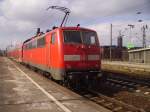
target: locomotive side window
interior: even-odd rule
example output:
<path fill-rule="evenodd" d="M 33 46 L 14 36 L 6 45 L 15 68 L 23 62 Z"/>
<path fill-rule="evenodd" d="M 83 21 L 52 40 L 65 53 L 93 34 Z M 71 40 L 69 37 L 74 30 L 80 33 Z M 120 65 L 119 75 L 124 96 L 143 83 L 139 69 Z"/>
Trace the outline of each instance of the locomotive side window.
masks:
<path fill-rule="evenodd" d="M 56 39 L 56 33 L 52 33 L 51 39 L 51 43 L 54 44 Z"/>
<path fill-rule="evenodd" d="M 29 49 L 33 48 L 32 47 L 32 43 L 31 42 L 27 45 L 29 45 Z"/>
<path fill-rule="evenodd" d="M 32 48 L 36 48 L 37 44 L 37 41 L 35 40 L 33 41 L 32 42 Z"/>
<path fill-rule="evenodd" d="M 82 43 L 80 32 L 81 31 L 64 31 L 64 42 L 67 43 Z"/>
<path fill-rule="evenodd" d="M 28 45 L 25 45 L 25 49 L 28 49 L 27 46 Z"/>
<path fill-rule="evenodd" d="M 85 44 L 92 45 L 96 44 L 96 37 L 97 37 L 95 32 L 85 31 L 82 32 L 83 40 L 84 45 Z"/>
<path fill-rule="evenodd" d="M 45 37 L 41 37 L 43 38 L 39 38 L 37 41 L 37 47 L 43 47 L 45 44 Z"/>
<path fill-rule="evenodd" d="M 27 49 L 29 49 L 29 44 L 27 44 Z"/>

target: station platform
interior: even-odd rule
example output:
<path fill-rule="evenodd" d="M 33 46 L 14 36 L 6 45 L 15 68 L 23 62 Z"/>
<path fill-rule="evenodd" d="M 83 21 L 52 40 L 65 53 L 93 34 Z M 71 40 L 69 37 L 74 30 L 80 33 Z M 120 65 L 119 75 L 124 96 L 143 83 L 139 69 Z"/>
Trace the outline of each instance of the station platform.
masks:
<path fill-rule="evenodd" d="M 0 112 L 110 112 L 110 110 L 108 110 L 103 107 L 86 99 L 81 96 L 62 86 L 48 79 L 43 76 L 28 69 L 27 68 L 4 57 L 0 57 Z"/>
<path fill-rule="evenodd" d="M 105 72 L 117 73 L 122 74 L 128 75 L 139 78 L 145 78 L 143 79 L 149 78 L 150 80 L 150 65 L 146 64 L 134 63 L 129 62 L 115 61 L 102 61 L 102 71 Z"/>

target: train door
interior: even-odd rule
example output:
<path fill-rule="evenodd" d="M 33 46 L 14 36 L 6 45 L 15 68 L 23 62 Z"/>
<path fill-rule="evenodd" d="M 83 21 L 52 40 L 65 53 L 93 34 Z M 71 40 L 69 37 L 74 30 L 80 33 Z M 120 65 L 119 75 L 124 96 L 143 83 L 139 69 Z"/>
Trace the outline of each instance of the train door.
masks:
<path fill-rule="evenodd" d="M 46 38 L 46 44 L 47 42 L 46 47 L 46 65 L 49 69 L 50 67 L 50 36 L 49 34 Z"/>
<path fill-rule="evenodd" d="M 57 56 L 58 58 L 57 51 L 57 40 L 56 42 L 57 37 L 57 33 L 55 32 L 54 31 L 51 35 L 50 40 L 50 65 L 52 69 L 56 67 L 57 65 Z"/>

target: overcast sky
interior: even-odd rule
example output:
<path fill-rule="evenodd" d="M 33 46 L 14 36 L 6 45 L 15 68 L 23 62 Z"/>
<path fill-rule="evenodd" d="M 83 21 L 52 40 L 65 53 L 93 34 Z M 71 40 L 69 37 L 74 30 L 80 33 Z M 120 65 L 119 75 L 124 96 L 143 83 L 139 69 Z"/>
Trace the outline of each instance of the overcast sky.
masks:
<path fill-rule="evenodd" d="M 113 44 L 116 44 L 116 40 L 120 30 L 124 36 L 124 45 L 127 45 L 127 43 L 133 43 L 137 46 L 142 46 L 142 33 L 141 29 L 142 25 L 148 24 L 149 28 L 147 31 L 147 44 L 150 44 L 150 0 L 0 0 L 0 47 L 3 48 L 12 43 L 14 44 L 21 42 L 26 39 L 34 35 L 38 26 L 39 26 L 45 33 L 46 29 L 51 29 L 53 25 L 57 26 L 60 25 L 62 19 L 64 15 L 61 11 L 52 10 L 46 11 L 46 8 L 52 5 L 56 5 L 68 7 L 71 11 L 67 25 L 70 26 L 76 25 L 79 23 L 82 27 L 86 27 L 95 29 L 98 33 L 100 40 L 101 45 L 107 45 L 111 42 L 109 41 L 110 35 L 110 24 L 113 23 Z M 130 30 L 127 24 L 134 24 L 135 28 L 131 30 L 131 35 L 129 34 Z M 139 23 L 138 22 L 139 19 L 143 20 L 143 22 Z M 142 14 L 135 14 L 140 11 Z"/>

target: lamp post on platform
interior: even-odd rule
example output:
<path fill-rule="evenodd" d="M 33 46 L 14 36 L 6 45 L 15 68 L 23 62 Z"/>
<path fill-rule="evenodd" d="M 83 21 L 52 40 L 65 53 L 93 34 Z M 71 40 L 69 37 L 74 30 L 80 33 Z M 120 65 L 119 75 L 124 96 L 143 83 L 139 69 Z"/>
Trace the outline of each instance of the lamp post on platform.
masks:
<path fill-rule="evenodd" d="M 143 25 L 142 27 L 143 37 L 143 48 L 146 48 L 146 29 L 148 29 L 148 26 L 147 25 Z"/>
<path fill-rule="evenodd" d="M 110 26 L 110 61 L 112 61 L 112 23 Z"/>

